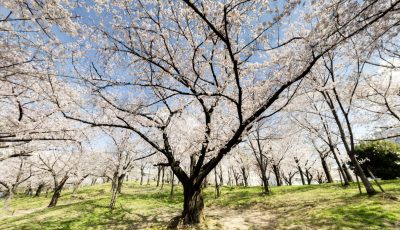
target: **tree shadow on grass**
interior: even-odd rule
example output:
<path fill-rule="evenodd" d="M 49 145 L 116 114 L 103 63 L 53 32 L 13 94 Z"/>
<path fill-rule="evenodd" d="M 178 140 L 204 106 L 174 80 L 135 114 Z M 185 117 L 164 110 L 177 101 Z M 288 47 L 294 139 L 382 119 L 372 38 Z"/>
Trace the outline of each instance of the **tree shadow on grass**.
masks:
<path fill-rule="evenodd" d="M 102 205 L 101 199 L 93 199 L 80 202 L 76 202 L 71 204 L 65 204 L 50 208 L 46 208 L 26 215 L 8 219 L 1 227 L 0 229 L 66 229 L 86 229 L 95 228 L 108 229 L 117 227 L 122 228 L 131 228 L 131 226 L 139 226 L 146 224 L 156 225 L 167 224 L 162 218 L 158 218 L 158 214 L 154 214 L 144 215 L 133 212 L 133 209 L 120 207 L 110 210 L 106 205 Z M 63 213 L 64 215 L 59 215 L 59 213 Z M 138 228 L 133 227 L 134 230 Z"/>
<path fill-rule="evenodd" d="M 312 222 L 315 226 L 319 226 L 329 224 L 333 224 L 340 228 L 374 228 L 378 229 L 390 227 L 394 227 L 398 222 L 394 214 L 386 211 L 381 207 L 375 207 L 377 206 L 370 207 L 367 205 L 358 205 L 356 206 L 349 206 L 330 208 L 324 211 L 324 216 L 327 218 L 314 218 Z"/>

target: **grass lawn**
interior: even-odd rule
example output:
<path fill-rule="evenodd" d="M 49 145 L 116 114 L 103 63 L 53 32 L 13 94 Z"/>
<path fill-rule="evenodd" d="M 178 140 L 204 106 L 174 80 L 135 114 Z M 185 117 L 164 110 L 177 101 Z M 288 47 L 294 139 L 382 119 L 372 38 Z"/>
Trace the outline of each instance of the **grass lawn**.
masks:
<path fill-rule="evenodd" d="M 205 189 L 205 207 L 206 224 L 209 229 L 330 229 L 400 229 L 400 180 L 382 181 L 383 188 L 391 195 L 398 198 L 397 202 L 381 193 L 371 197 L 364 195 L 359 195 L 355 183 L 347 188 L 334 184 L 272 187 L 273 194 L 268 196 L 262 196 L 260 187 L 222 187 L 222 197 L 215 199 L 213 187 Z M 162 191 L 153 185 L 147 185 L 141 186 L 133 182 L 125 183 L 122 193 L 118 198 L 116 208 L 111 211 L 107 208 L 110 198 L 110 184 L 82 187 L 74 197 L 69 190 L 64 191 L 56 208 L 46 208 L 51 198 L 43 195 L 39 198 L 27 197 L 17 194 L 12 202 L 10 211 L 0 209 L 0 229 L 131 229 L 164 229 L 171 218 L 178 215 L 182 208 L 182 190 L 178 185 L 173 199 L 169 195 L 169 188 L 167 184 Z"/>

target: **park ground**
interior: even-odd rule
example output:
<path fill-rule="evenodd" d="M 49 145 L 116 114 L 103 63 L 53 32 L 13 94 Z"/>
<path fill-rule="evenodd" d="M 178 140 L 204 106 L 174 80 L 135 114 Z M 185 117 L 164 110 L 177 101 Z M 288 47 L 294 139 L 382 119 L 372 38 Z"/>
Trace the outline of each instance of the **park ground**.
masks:
<path fill-rule="evenodd" d="M 261 187 L 223 187 L 221 197 L 215 198 L 213 187 L 205 188 L 205 229 L 400 229 L 400 180 L 381 181 L 386 194 L 380 193 L 374 196 L 360 195 L 356 183 L 345 189 L 339 184 L 333 184 L 272 187 L 272 195 L 261 195 Z M 107 208 L 110 198 L 110 184 L 105 184 L 83 187 L 73 196 L 69 190 L 64 191 L 56 208 L 46 208 L 50 198 L 43 195 L 38 198 L 17 195 L 12 202 L 9 210 L 0 209 L 0 229 L 24 229 L 28 230 L 37 229 L 165 229 L 170 219 L 178 215 L 182 208 L 182 189 L 177 185 L 174 197 L 170 196 L 170 189 L 167 184 L 162 190 L 154 185 L 145 185 L 141 186 L 134 182 L 127 182 L 124 186 L 121 194 L 118 198 L 116 208 L 111 211 Z"/>

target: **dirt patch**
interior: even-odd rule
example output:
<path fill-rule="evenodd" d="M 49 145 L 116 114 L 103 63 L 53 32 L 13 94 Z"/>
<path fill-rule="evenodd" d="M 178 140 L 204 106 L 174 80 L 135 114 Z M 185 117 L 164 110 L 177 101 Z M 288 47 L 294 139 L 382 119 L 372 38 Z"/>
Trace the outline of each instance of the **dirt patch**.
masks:
<path fill-rule="evenodd" d="M 275 215 L 271 214 L 269 211 L 255 208 L 253 209 L 234 209 L 218 207 L 208 207 L 205 209 L 206 221 L 208 229 L 228 230 L 236 230 L 259 229 L 275 229 Z"/>

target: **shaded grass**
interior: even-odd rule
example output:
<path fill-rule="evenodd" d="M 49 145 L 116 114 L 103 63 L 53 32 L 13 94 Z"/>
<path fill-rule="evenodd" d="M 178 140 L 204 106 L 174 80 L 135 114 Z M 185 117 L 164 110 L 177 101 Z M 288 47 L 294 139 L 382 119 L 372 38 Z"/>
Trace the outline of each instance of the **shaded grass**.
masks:
<path fill-rule="evenodd" d="M 304 228 L 319 229 L 323 228 L 336 229 L 348 228 L 373 229 L 393 229 L 400 228 L 400 203 L 380 194 L 373 196 L 359 195 L 355 183 L 346 189 L 337 184 L 325 184 L 323 185 L 291 186 L 272 187 L 273 195 L 261 195 L 262 187 L 222 187 L 222 197 L 215 199 L 213 187 L 204 190 L 206 205 L 205 214 L 212 209 L 237 209 L 241 212 L 262 211 L 267 215 L 273 215 L 275 228 Z M 0 229 L 158 229 L 165 228 L 169 219 L 181 213 L 183 199 L 181 186 L 176 186 L 175 196 L 171 198 L 169 194 L 169 187 L 161 190 L 153 185 L 147 186 L 140 186 L 130 181 L 123 188 L 123 193 L 118 197 L 115 210 L 111 210 L 107 208 L 110 198 L 110 184 L 105 184 L 81 188 L 76 196 L 72 196 L 71 191 L 64 191 L 57 207 L 51 208 L 46 208 L 51 196 L 35 198 L 17 195 L 11 204 L 12 214 L 2 209 L 0 213 Z M 393 196 L 400 198 L 400 180 L 382 181 L 384 189 Z"/>

